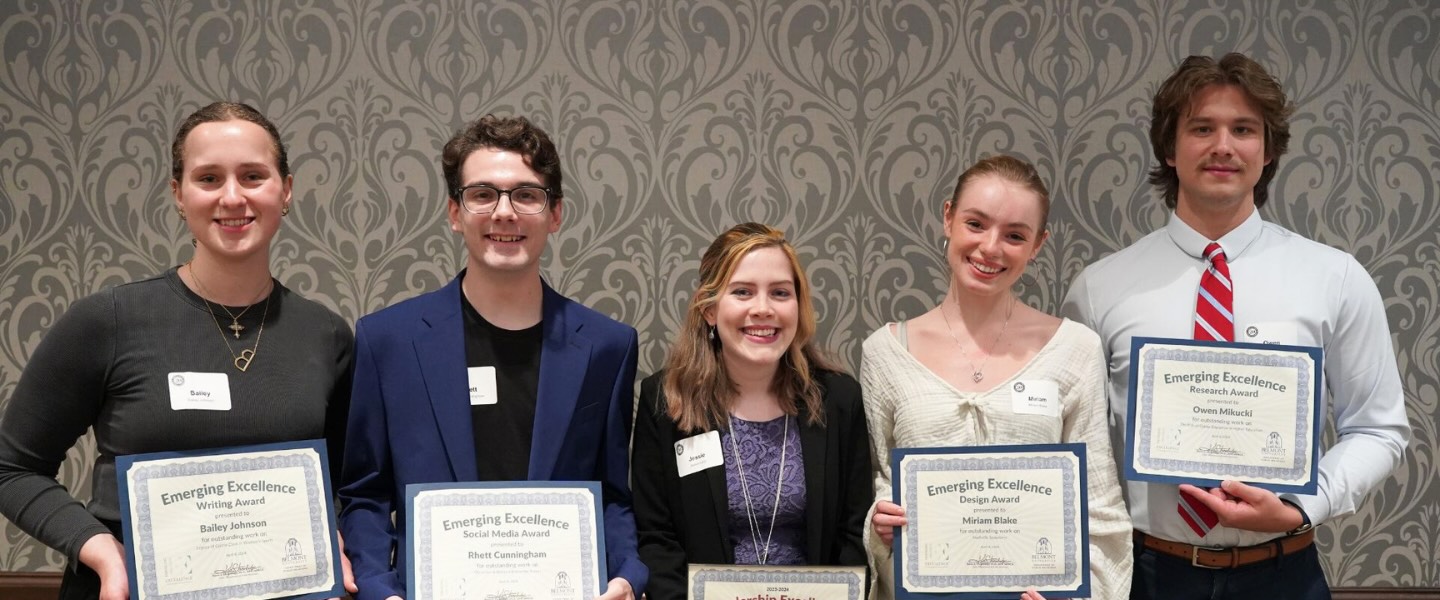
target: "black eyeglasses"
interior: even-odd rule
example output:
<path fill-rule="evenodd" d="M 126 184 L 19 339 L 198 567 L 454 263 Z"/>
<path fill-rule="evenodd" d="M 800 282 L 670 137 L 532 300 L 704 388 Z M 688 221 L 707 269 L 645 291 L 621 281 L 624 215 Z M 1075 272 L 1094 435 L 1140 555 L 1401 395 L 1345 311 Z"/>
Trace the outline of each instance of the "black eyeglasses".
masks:
<path fill-rule="evenodd" d="M 527 185 L 523 185 L 508 189 L 500 189 L 488 184 L 475 184 L 455 189 L 454 195 L 468 212 L 476 214 L 489 214 L 498 208 L 502 196 L 508 196 L 514 213 L 528 215 L 542 213 L 549 204 L 551 192 L 549 188 Z"/>

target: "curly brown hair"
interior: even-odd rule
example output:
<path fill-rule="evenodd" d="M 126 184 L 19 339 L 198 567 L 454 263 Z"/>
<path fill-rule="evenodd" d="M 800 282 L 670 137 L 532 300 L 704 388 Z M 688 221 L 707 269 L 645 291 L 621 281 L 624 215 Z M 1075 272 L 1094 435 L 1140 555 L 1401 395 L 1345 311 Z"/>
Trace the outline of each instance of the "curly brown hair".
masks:
<path fill-rule="evenodd" d="M 526 165 L 542 177 L 552 199 L 559 200 L 562 196 L 563 175 L 557 149 L 548 134 L 523 116 L 503 117 L 488 114 L 468 124 L 445 144 L 442 154 L 442 169 L 446 184 L 446 193 L 452 202 L 459 202 L 455 192 L 464 184 L 461 180 L 461 169 L 464 162 L 474 151 L 484 148 L 517 152 L 522 156 Z"/>

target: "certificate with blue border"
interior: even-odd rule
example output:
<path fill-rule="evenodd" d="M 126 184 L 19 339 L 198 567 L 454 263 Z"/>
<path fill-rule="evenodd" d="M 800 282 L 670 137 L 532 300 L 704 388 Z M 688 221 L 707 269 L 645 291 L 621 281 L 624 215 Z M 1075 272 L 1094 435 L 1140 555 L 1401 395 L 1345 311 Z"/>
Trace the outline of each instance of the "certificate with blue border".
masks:
<path fill-rule="evenodd" d="M 897 529 L 893 540 L 896 598 L 1013 599 L 1030 586 L 1051 597 L 1084 597 L 1090 594 L 1086 452 L 1084 444 L 1049 444 L 942 448 L 907 448 L 891 450 L 893 501 L 905 508 L 908 525 Z"/>
<path fill-rule="evenodd" d="M 863 600 L 865 595 L 866 568 L 862 566 L 774 566 L 695 564 L 688 565 L 688 599 L 693 600 L 753 600 L 757 598 L 799 600 Z"/>
<path fill-rule="evenodd" d="M 1323 351 L 1313 347 L 1138 337 L 1132 339 L 1126 439 L 1125 477 L 1130 480 L 1217 486 L 1224 480 L 1237 480 L 1276 492 L 1315 494 L 1319 446 Z"/>
<path fill-rule="evenodd" d="M 119 496 L 132 599 L 138 600 L 255 600 L 288 597 L 315 599 L 343 595 L 335 521 L 326 448 L 322 439 L 196 451 L 117 456 Z"/>
<path fill-rule="evenodd" d="M 519 481 L 424 484 L 407 484 L 407 600 L 464 600 L 470 598 L 544 598 L 548 600 L 591 600 L 608 586 L 600 486 L 598 482 Z"/>

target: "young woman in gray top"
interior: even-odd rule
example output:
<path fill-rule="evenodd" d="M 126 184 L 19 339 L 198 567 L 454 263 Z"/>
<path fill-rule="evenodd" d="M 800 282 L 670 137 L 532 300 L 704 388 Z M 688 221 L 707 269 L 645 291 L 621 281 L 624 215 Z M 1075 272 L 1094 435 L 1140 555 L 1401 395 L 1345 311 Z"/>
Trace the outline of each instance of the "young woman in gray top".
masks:
<path fill-rule="evenodd" d="M 0 424 L 0 512 L 24 531 L 69 556 L 60 598 L 119 600 L 129 595 L 117 494 L 115 456 L 319 438 L 329 440 L 329 456 L 338 458 L 349 398 L 353 337 L 348 324 L 333 312 L 286 289 L 269 273 L 270 244 L 290 208 L 292 180 L 284 147 L 272 122 L 248 105 L 218 102 L 198 110 L 182 123 L 172 144 L 174 209 L 195 236 L 193 260 L 148 279 L 121 285 L 79 300 L 49 331 L 27 364 Z M 229 410 L 200 410 L 170 401 L 168 374 L 185 372 L 223 374 L 233 401 Z M 98 450 L 93 473 L 93 499 L 86 508 L 54 479 L 69 447 L 93 426 Z"/>

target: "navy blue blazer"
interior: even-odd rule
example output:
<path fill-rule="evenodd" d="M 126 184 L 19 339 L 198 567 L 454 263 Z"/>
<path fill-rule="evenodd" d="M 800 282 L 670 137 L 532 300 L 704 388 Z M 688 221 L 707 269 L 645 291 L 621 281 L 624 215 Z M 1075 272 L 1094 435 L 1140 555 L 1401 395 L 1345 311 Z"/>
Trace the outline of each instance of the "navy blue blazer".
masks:
<path fill-rule="evenodd" d="M 476 455 L 469 401 L 461 287 L 464 272 L 443 288 L 394 305 L 358 320 L 356 327 L 356 363 L 343 468 L 338 490 L 340 527 L 362 600 L 382 600 L 391 595 L 406 596 L 405 493 L 406 484 L 476 481 Z M 639 558 L 628 478 L 628 453 L 638 346 L 637 331 L 565 297 L 544 284 L 540 374 L 528 475 L 531 480 L 599 481 L 602 485 L 608 576 L 625 578 L 640 597 L 649 573 Z"/>

